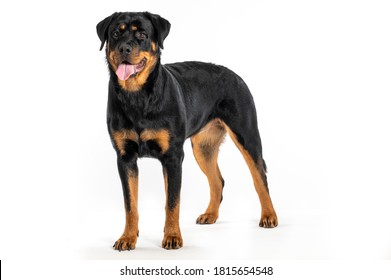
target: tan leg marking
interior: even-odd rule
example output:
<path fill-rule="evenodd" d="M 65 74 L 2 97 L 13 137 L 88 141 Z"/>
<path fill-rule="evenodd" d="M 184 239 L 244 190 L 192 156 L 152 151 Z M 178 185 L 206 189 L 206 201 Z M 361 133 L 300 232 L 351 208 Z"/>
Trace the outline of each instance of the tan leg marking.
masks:
<path fill-rule="evenodd" d="M 222 197 L 223 179 L 217 163 L 219 148 L 225 137 L 226 131 L 219 120 L 213 120 L 206 125 L 202 130 L 191 138 L 193 148 L 193 152 L 197 162 L 204 174 L 207 176 L 210 188 L 210 201 L 205 213 L 199 216 L 196 222 L 199 224 L 211 224 L 215 223 L 219 215 L 219 208 Z"/>
<path fill-rule="evenodd" d="M 136 244 L 138 235 L 138 222 L 139 218 L 138 209 L 138 175 L 134 173 L 129 171 L 128 174 L 128 181 L 130 193 L 130 211 L 126 211 L 126 223 L 124 231 L 122 235 L 116 242 L 114 245 L 115 249 L 120 251 L 127 250 L 131 250 L 135 249 Z"/>
<path fill-rule="evenodd" d="M 254 184 L 257 194 L 258 194 L 262 209 L 261 219 L 259 224 L 261 227 L 272 228 L 278 226 L 278 221 L 277 216 L 267 189 L 265 180 L 266 180 L 265 170 L 263 168 L 262 162 L 256 163 L 248 152 L 239 142 L 234 132 L 225 124 L 224 124 L 227 131 L 235 144 L 238 148 L 242 154 L 250 170 L 250 172 L 253 178 Z"/>
<path fill-rule="evenodd" d="M 164 229 L 164 237 L 162 241 L 162 247 L 169 250 L 172 249 L 180 249 L 183 245 L 183 240 L 181 234 L 179 223 L 180 202 L 179 197 L 175 207 L 171 211 L 168 207 L 168 178 L 166 172 L 164 172 L 165 189 L 166 195 L 166 217 Z"/>

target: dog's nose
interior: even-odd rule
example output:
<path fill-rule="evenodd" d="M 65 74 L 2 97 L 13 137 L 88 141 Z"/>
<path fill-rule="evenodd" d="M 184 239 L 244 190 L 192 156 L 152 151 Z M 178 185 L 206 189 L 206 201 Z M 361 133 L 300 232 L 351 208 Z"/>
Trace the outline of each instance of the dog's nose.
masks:
<path fill-rule="evenodd" d="M 131 53 L 131 48 L 129 44 L 125 43 L 124 43 L 120 45 L 119 50 L 122 55 L 127 55 Z"/>

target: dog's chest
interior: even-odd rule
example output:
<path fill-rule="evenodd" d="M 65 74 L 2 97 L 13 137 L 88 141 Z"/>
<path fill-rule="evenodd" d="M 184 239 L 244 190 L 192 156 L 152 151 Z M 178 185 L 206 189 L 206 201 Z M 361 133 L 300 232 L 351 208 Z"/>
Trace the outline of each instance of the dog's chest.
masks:
<path fill-rule="evenodd" d="M 134 157 L 132 156 L 145 157 L 153 157 L 158 158 L 165 154 L 169 150 L 170 146 L 170 133 L 168 129 L 163 128 L 161 129 L 144 129 L 138 132 L 134 130 L 121 129 L 121 130 L 112 131 L 112 139 L 115 146 L 117 150 L 121 156 L 127 156 Z"/>

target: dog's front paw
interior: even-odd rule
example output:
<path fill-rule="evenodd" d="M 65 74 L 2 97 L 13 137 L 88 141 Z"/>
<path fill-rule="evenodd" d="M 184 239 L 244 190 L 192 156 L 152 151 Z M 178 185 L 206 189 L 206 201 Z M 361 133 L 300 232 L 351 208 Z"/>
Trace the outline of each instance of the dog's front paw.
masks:
<path fill-rule="evenodd" d="M 276 213 L 273 211 L 269 213 L 262 213 L 261 219 L 259 223 L 260 228 L 261 227 L 268 228 L 273 228 L 278 226 L 278 219 Z"/>
<path fill-rule="evenodd" d="M 163 240 L 162 243 L 162 247 L 165 249 L 169 250 L 174 249 L 178 249 L 182 247 L 183 245 L 183 241 L 181 235 L 174 234 L 172 235 L 165 235 Z"/>
<path fill-rule="evenodd" d="M 197 224 L 211 224 L 215 223 L 218 217 L 218 215 L 214 214 L 208 214 L 206 213 L 199 216 L 196 221 Z"/>
<path fill-rule="evenodd" d="M 114 249 L 120 251 L 130 250 L 134 250 L 136 245 L 137 240 L 137 236 L 133 237 L 127 236 L 123 236 L 117 240 L 113 246 Z"/>

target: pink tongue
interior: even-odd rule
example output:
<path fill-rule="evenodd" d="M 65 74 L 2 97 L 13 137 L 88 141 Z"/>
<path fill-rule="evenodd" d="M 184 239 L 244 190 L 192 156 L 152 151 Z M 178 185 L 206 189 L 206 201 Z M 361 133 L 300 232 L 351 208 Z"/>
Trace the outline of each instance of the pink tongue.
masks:
<path fill-rule="evenodd" d="M 119 65 L 117 70 L 116 73 L 119 79 L 122 80 L 126 80 L 132 75 L 136 72 L 136 67 L 133 65 L 123 63 Z"/>

